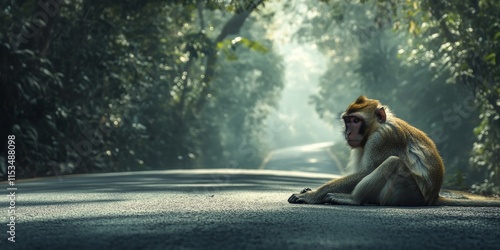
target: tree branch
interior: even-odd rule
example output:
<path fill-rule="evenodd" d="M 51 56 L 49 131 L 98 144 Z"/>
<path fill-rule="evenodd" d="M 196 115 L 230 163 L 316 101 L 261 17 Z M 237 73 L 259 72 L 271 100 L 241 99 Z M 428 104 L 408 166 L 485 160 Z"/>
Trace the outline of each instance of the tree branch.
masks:
<path fill-rule="evenodd" d="M 203 11 L 203 0 L 198 0 L 197 2 L 198 16 L 200 24 L 200 31 L 204 31 L 205 29 L 205 25 Z"/>
<path fill-rule="evenodd" d="M 197 103 L 194 108 L 195 113 L 199 114 L 207 100 L 207 97 L 211 90 L 211 83 L 215 75 L 215 71 L 218 58 L 217 59 L 216 47 L 218 43 L 224 40 L 227 36 L 239 33 L 241 28 L 246 20 L 249 16 L 258 6 L 262 4 L 266 0 L 252 0 L 246 8 L 242 8 L 238 10 L 224 26 L 214 42 L 212 52 L 208 55 L 206 63 L 205 78 L 205 85 L 203 88 Z"/>

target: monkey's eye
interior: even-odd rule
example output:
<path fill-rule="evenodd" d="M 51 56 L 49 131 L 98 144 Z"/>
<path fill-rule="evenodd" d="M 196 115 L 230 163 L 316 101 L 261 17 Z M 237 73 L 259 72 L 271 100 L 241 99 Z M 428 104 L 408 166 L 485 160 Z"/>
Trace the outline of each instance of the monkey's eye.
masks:
<path fill-rule="evenodd" d="M 360 122 L 360 119 L 359 118 L 355 118 L 354 117 L 353 122 L 356 123 Z"/>
<path fill-rule="evenodd" d="M 344 118 L 344 121 L 346 124 L 350 123 L 350 119 L 348 118 Z"/>

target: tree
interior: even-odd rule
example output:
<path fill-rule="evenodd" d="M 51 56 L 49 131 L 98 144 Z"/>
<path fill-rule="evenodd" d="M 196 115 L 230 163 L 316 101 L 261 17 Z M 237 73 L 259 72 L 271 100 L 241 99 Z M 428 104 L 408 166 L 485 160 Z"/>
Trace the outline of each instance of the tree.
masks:
<path fill-rule="evenodd" d="M 1 63 L 0 73 L 2 100 L 1 107 L 8 115 L 0 122 L 2 135 L 15 134 L 17 138 L 18 177 L 26 177 L 75 173 L 183 167 L 198 167 L 227 162 L 227 148 L 234 145 L 219 139 L 234 136 L 236 132 L 258 130 L 261 122 L 257 111 L 272 104 L 281 85 L 280 73 L 271 70 L 280 70 L 278 57 L 270 50 L 266 54 L 258 51 L 267 48 L 258 42 L 239 35 L 242 26 L 248 24 L 250 29 L 259 28 L 258 15 L 251 25 L 246 22 L 265 1 L 162 1 L 158 0 L 140 1 L 74 1 L 70 2 L 48 1 L 9 2 L 0 15 L 2 23 L 0 37 Z M 234 132 L 219 123 L 226 119 L 218 112 L 227 104 L 223 99 L 232 95 L 243 102 L 225 115 L 235 116 L 234 112 L 253 114 Z M 220 61 L 226 50 L 226 44 L 239 36 L 239 40 L 231 44 L 237 51 L 239 59 L 232 62 Z M 265 66 L 276 65 L 262 71 L 261 76 L 249 82 L 243 82 L 236 73 L 246 75 Z M 228 70 L 245 59 L 245 73 Z M 250 92 L 268 91 L 273 90 L 266 95 L 245 96 Z M 34 27 L 37 35 L 24 31 Z M 5 149 L 1 148 L 0 156 L 5 158 Z M 228 86 L 221 78 L 235 83 Z M 251 39 L 261 40 L 261 33 Z M 6 174 L 4 164 L 0 172 Z M 226 72 L 236 75 L 225 76 Z"/>
<path fill-rule="evenodd" d="M 473 138 L 472 129 L 477 119 L 471 115 L 475 107 L 474 98 L 464 86 L 446 84 L 449 74 L 435 74 L 436 65 L 432 63 L 432 54 L 419 52 L 415 37 L 410 33 L 411 25 L 406 29 L 401 29 L 404 23 L 394 21 L 394 17 L 406 11 L 394 2 L 382 1 L 367 1 L 363 4 L 354 2 L 326 1 L 308 4 L 312 18 L 304 20 L 302 28 L 297 32 L 302 41 L 314 41 L 324 53 L 330 57 L 330 64 L 321 81 L 319 93 L 311 98 L 321 116 L 337 125 L 338 114 L 359 95 L 364 94 L 380 100 L 394 109 L 396 114 L 428 133 L 438 145 L 447 166 L 446 186 L 463 187 L 475 180 L 474 172 L 468 165 L 468 155 L 472 147 Z M 393 29 L 400 27 L 396 33 Z M 431 42 L 427 46 L 434 46 Z"/>
<path fill-rule="evenodd" d="M 500 89 L 500 70 L 495 62 L 500 50 L 500 33 L 498 29 L 500 2 L 491 0 L 463 1 L 448 0 L 446 1 L 408 1 L 401 12 L 396 12 L 397 17 L 401 19 L 402 27 L 414 35 L 416 54 L 413 58 L 414 62 L 421 60 L 429 54 L 433 55 L 431 59 L 427 61 L 434 67 L 435 77 L 445 77 L 448 83 L 460 83 L 471 88 L 478 110 L 474 110 L 480 121 L 474 130 L 477 140 L 474 144 L 470 161 L 472 165 L 480 169 L 486 181 L 483 185 L 474 185 L 477 192 L 491 193 L 495 186 L 500 185 L 500 157 L 498 153 L 500 149 L 500 107 L 499 103 Z M 381 1 L 388 5 L 394 5 L 394 1 Z M 497 186 L 495 192 L 499 191 Z"/>

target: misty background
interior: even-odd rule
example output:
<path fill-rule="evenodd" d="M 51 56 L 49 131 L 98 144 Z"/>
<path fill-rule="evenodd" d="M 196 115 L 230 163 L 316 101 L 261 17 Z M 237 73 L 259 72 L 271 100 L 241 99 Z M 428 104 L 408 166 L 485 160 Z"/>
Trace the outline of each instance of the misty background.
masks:
<path fill-rule="evenodd" d="M 276 109 L 271 112 L 268 118 L 269 133 L 273 135 L 273 140 L 270 140 L 270 148 L 274 149 L 328 141 L 335 141 L 340 142 L 342 138 L 340 127 L 340 119 L 338 124 L 329 124 L 325 121 L 320 119 L 319 115 L 315 111 L 315 107 L 310 101 L 310 97 L 318 91 L 317 86 L 319 82 L 319 77 L 325 69 L 325 57 L 316 50 L 313 46 L 301 45 L 294 43 L 290 43 L 279 46 L 279 51 L 283 56 L 285 70 L 284 75 L 284 86 Z"/>
<path fill-rule="evenodd" d="M 345 164 L 348 157 L 348 148 L 343 139 L 339 115 L 359 94 L 377 99 L 392 109 L 397 116 L 426 132 L 436 143 L 447 168 L 445 186 L 486 194 L 499 193 L 500 180 L 500 70 L 497 64 L 500 35 L 498 27 L 500 3 L 492 0 L 465 2 L 452 0 L 440 1 L 355 1 L 315 0 L 285 1 L 275 0 L 103 1 L 92 0 L 67 2 L 47 1 L 8 1 L 0 5 L 0 96 L 2 112 L 0 123 L 1 139 L 15 134 L 16 177 L 23 178 L 79 173 L 188 168 L 257 168 L 272 150 L 321 142 L 335 142 L 331 150 Z M 13 161 L 5 139 L 0 151 L 0 175 L 7 177 L 7 168 Z"/>

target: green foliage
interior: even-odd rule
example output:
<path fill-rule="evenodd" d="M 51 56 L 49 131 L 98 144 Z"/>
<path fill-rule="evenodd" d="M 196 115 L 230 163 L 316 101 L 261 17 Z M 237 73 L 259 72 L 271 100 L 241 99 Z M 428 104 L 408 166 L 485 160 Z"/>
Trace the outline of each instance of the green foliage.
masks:
<path fill-rule="evenodd" d="M 309 9 L 315 13 L 312 18 L 304 20 L 298 34 L 307 38 L 301 41 L 314 41 L 329 58 L 328 69 L 322 77 L 318 94 L 312 97 L 312 101 L 315 105 L 320 116 L 336 125 L 340 114 L 347 103 L 362 94 L 378 99 L 393 109 L 397 115 L 426 132 L 434 139 L 447 166 L 446 185 L 461 188 L 485 177 L 491 181 L 498 176 L 498 162 L 497 131 L 499 127 L 497 120 L 498 114 L 494 105 L 484 106 L 492 100 L 498 100 L 498 86 L 496 81 L 498 68 L 493 69 L 498 43 L 486 41 L 484 36 L 494 23 L 480 22 L 483 26 L 475 27 L 469 26 L 463 27 L 468 16 L 460 12 L 468 10 L 467 2 L 453 3 L 446 2 L 440 12 L 449 14 L 438 20 L 430 13 L 438 7 L 426 2 L 414 1 L 407 1 L 403 4 L 396 1 L 367 1 L 363 4 L 337 1 L 331 1 L 326 3 L 309 3 Z M 479 123 L 484 125 L 475 129 L 476 136 L 483 132 L 480 144 L 474 142 L 473 128 Z M 442 27 L 447 27 L 454 40 L 450 41 L 444 37 L 447 33 Z M 494 11 L 487 10 L 483 17 L 492 20 Z M 340 14 L 331 13 L 334 9 L 343 14 L 341 19 L 331 18 Z M 477 171 L 469 166 L 482 164 Z M 476 156 L 469 159 L 472 147 Z M 459 82 L 467 83 L 462 85 L 450 84 Z M 478 91 L 486 94 L 473 94 Z M 488 90 L 484 86 L 494 87 Z M 478 43 L 480 39 L 486 44 Z M 488 72 L 482 68 L 489 68 Z"/>
<path fill-rule="evenodd" d="M 223 61 L 217 79 L 213 82 L 214 86 L 220 86 L 215 93 L 214 97 L 210 99 L 205 119 L 222 131 L 226 132 L 216 139 L 224 149 L 224 153 L 232 167 L 237 166 L 258 166 L 267 152 L 262 142 L 267 138 L 263 138 L 264 129 L 261 125 L 269 113 L 271 108 L 277 106 L 277 99 L 283 87 L 283 82 L 281 58 L 268 50 L 273 44 L 267 40 L 257 46 L 255 42 L 248 43 L 250 47 L 244 46 L 234 49 L 234 53 L 238 60 L 234 61 L 230 57 Z M 255 47 L 261 53 L 254 53 L 251 49 Z M 263 35 L 263 30 L 256 32 L 259 37 Z M 244 32 L 245 36 L 250 37 L 255 35 Z M 238 37 L 232 40 L 239 40 L 242 38 Z M 215 155 L 215 152 L 210 154 Z"/>
<path fill-rule="evenodd" d="M 471 2 L 449 0 L 436 2 L 432 1 L 414 1 L 425 17 L 418 18 L 414 15 L 406 15 L 407 18 L 416 20 L 417 25 L 422 28 L 422 35 L 415 38 L 416 44 L 425 55 L 431 53 L 435 56 L 428 62 L 436 68 L 436 77 L 447 76 L 447 83 L 462 83 L 469 86 L 473 89 L 480 110 L 479 117 L 480 121 L 478 126 L 473 130 L 477 137 L 472 151 L 471 164 L 481 170 L 485 179 L 491 182 L 488 184 L 500 185 L 500 159 L 498 155 L 500 147 L 500 69 L 496 64 L 496 59 L 500 46 L 498 30 L 500 3 L 496 1 L 486 0 Z"/>
<path fill-rule="evenodd" d="M 51 169 L 42 169 L 43 163 L 38 160 L 43 158 L 48 154 L 58 154 L 54 150 L 59 147 L 61 134 L 57 130 L 56 118 L 65 115 L 61 112 L 47 113 L 46 110 L 55 110 L 52 100 L 56 98 L 53 92 L 62 88 L 62 74 L 53 72 L 53 66 L 48 60 L 37 57 L 33 51 L 26 49 L 13 49 L 9 43 L 3 41 L 0 45 L 1 54 L 6 58 L 10 58 L 9 63 L 0 65 L 0 85 L 2 89 L 0 96 L 3 113 L 1 128 L 3 138 L 7 138 L 6 131 L 10 129 L 12 134 L 16 135 L 16 158 L 17 172 L 19 176 L 42 174 Z M 25 149 L 32 149 L 32 153 L 27 153 Z M 28 168 L 30 164 L 35 171 Z"/>
<path fill-rule="evenodd" d="M 245 22 L 246 28 L 256 33 L 237 34 L 240 38 L 234 45 L 244 45 L 233 50 L 238 59 L 232 62 L 216 61 L 225 50 L 217 47 L 216 37 L 226 37 L 222 27 L 231 20 L 231 16 L 254 9 L 248 7 L 253 1 L 151 1 L 74 1 L 57 7 L 57 15 L 51 15 L 46 24 L 41 24 L 34 37 L 22 40 L 27 20 L 40 10 L 38 5 L 11 2 L 0 15 L 1 25 L 0 42 L 0 80 L 1 106 L 7 115 L 1 119 L 1 137 L 5 139 L 8 134 L 16 134 L 17 177 L 27 177 L 75 173 L 194 167 L 227 167 L 229 161 L 236 161 L 239 166 L 253 167 L 260 157 L 257 153 L 250 162 L 244 162 L 242 157 L 232 157 L 238 139 L 243 140 L 242 133 L 260 129 L 262 118 L 267 114 L 259 111 L 273 106 L 282 86 L 280 60 L 270 48 L 269 41 L 262 40 L 263 31 L 257 17 Z M 236 116 L 241 116 L 245 122 L 236 127 L 223 123 Z M 259 146 L 258 140 L 242 146 L 253 150 Z M 1 164 L 0 173 L 5 175 L 5 166 Z M 235 99 L 236 103 L 228 103 L 226 99 Z M 251 77 L 255 72 L 260 72 L 259 77 Z M 226 142 L 224 138 L 231 138 L 234 142 Z M 222 112 L 227 106 L 234 107 Z M 6 155 L 3 148 L 0 154 Z"/>
<path fill-rule="evenodd" d="M 497 196 L 497 198 L 499 193 L 500 195 L 500 187 L 497 185 L 488 181 L 488 179 L 485 179 L 484 182 L 475 184 L 472 185 L 471 189 L 472 193 L 488 196 Z"/>
<path fill-rule="evenodd" d="M 254 51 L 263 53 L 268 52 L 268 51 L 267 47 L 255 41 L 253 41 L 247 38 L 241 37 L 236 37 L 232 39 L 226 39 L 218 43 L 217 42 L 216 48 L 224 54 L 227 60 L 229 60 L 233 61 L 238 59 L 237 55 L 236 55 L 235 51 L 238 45 L 242 45 L 242 46 Z"/>

